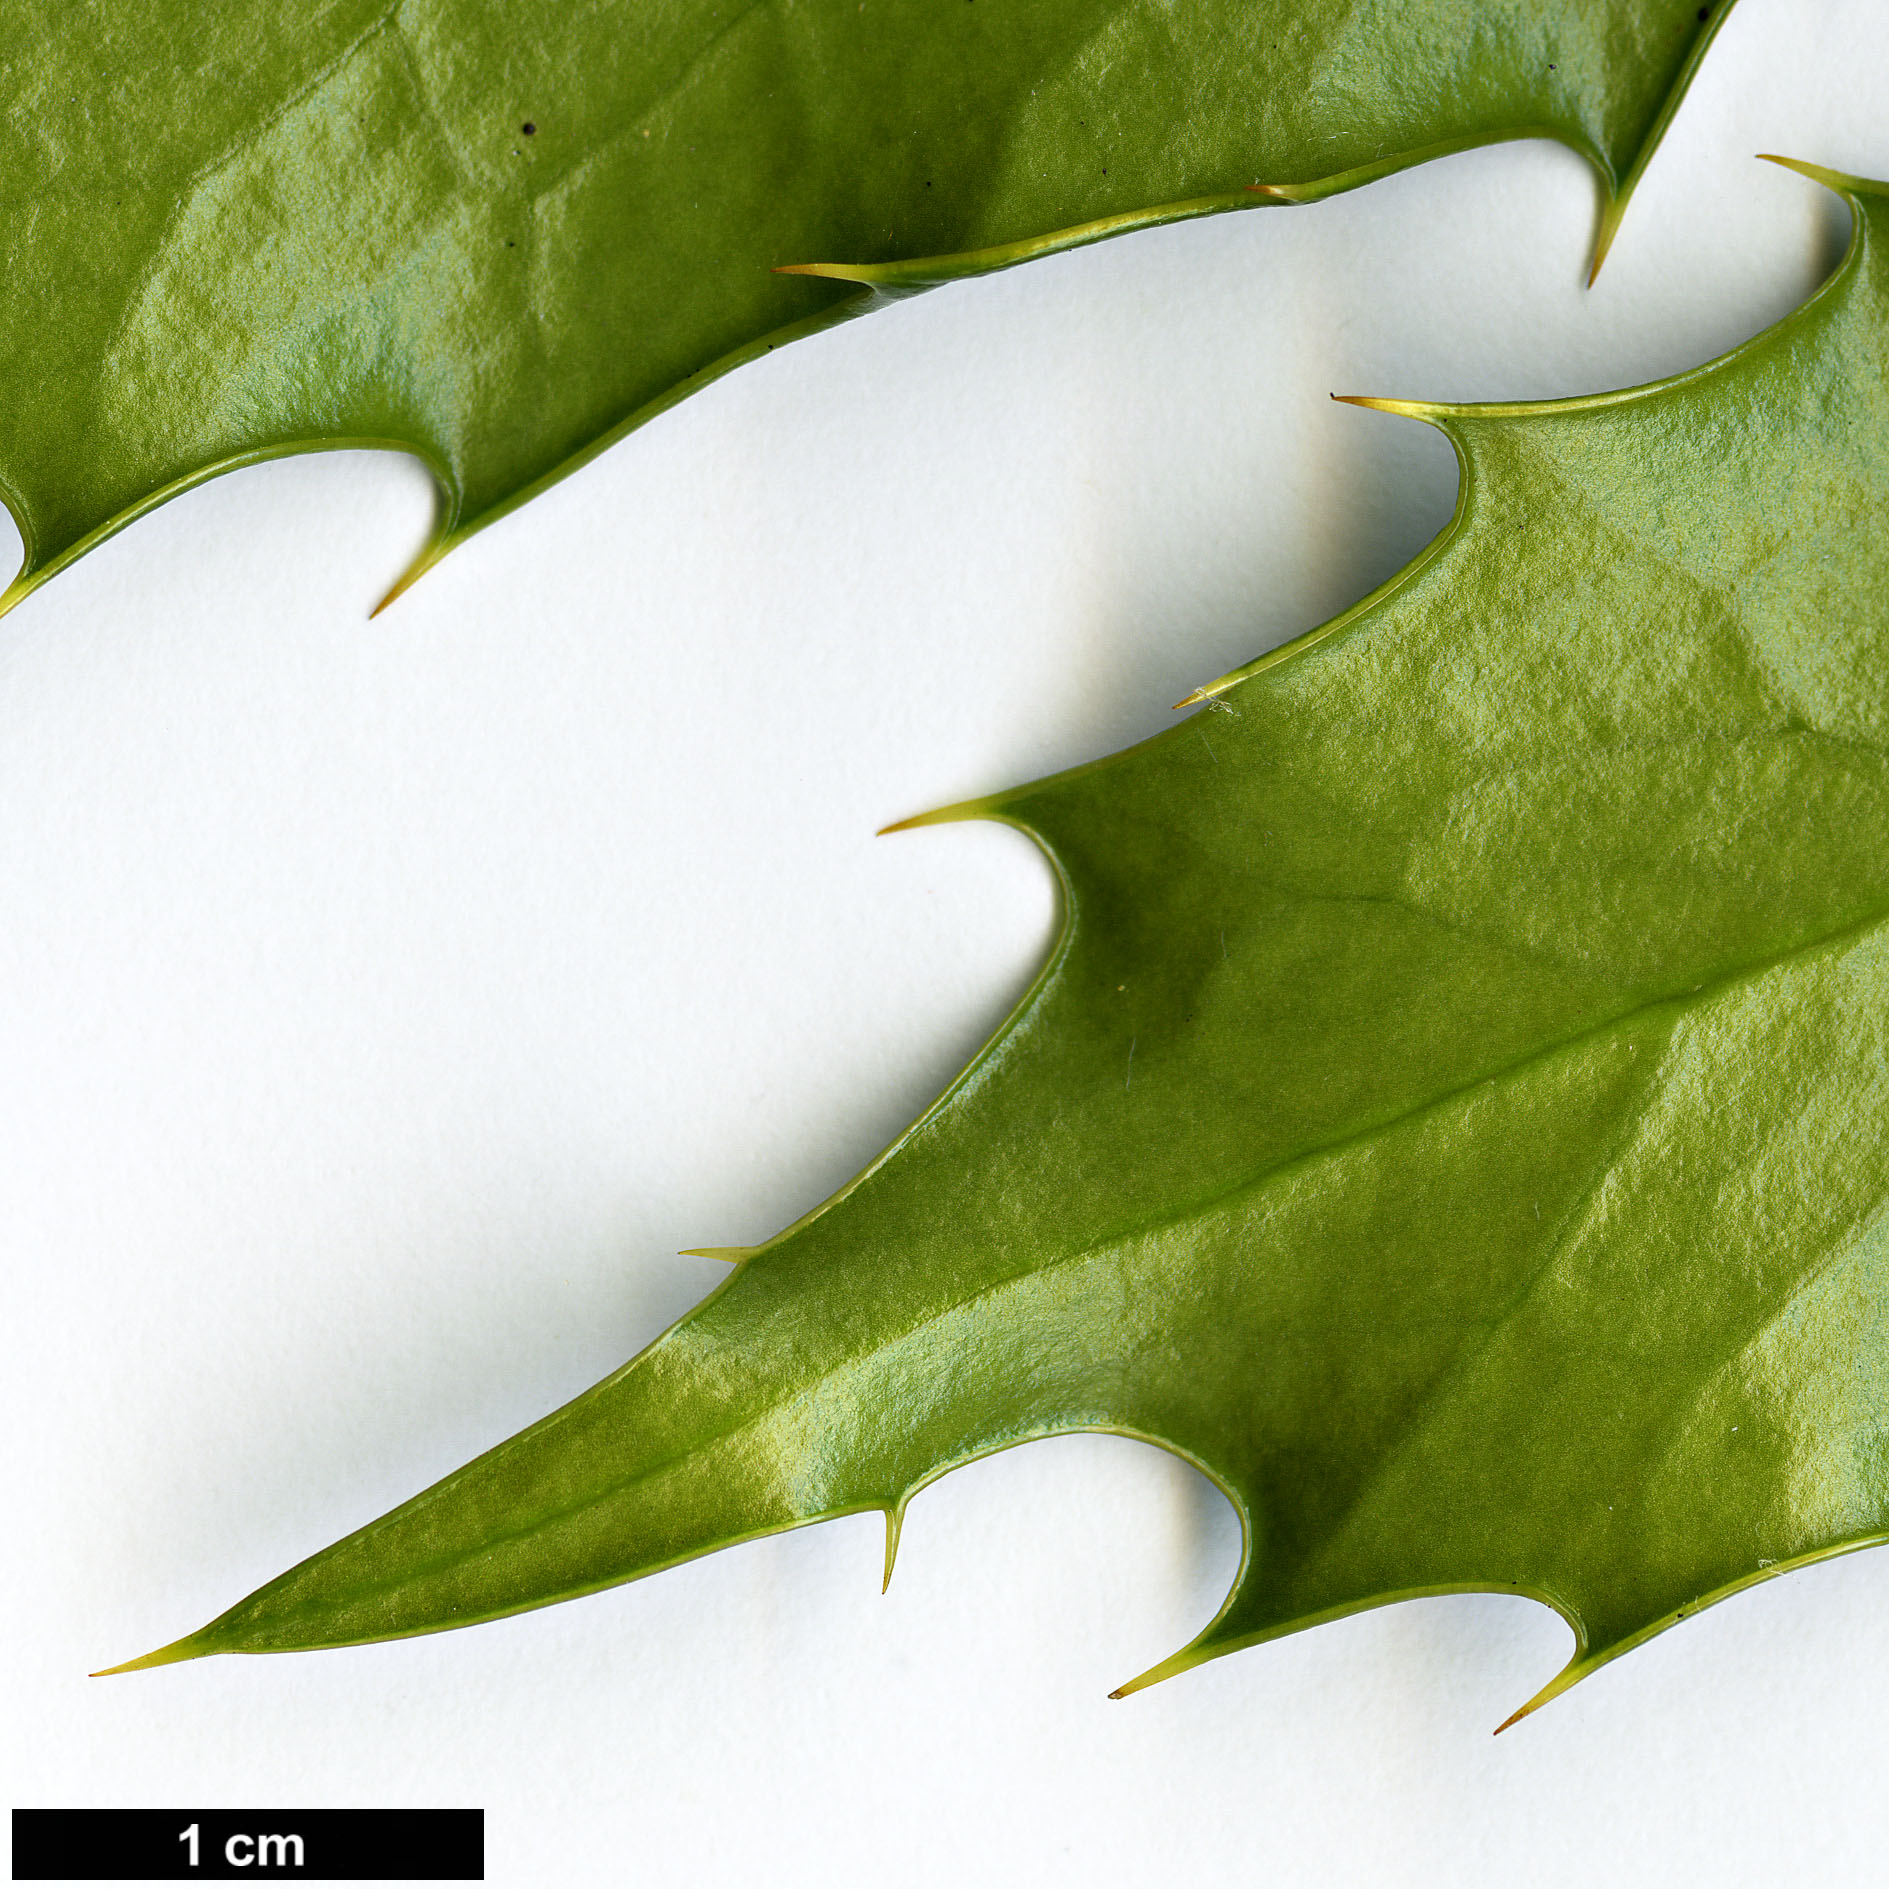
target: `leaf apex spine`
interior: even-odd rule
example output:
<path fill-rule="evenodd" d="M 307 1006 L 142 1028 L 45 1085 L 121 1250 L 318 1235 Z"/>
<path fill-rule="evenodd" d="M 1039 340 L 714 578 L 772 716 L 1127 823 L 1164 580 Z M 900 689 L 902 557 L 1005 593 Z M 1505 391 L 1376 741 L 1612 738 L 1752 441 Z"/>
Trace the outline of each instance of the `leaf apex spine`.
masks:
<path fill-rule="evenodd" d="M 1629 198 L 1627 193 L 1605 192 L 1597 226 L 1591 263 L 1585 282 L 1586 288 L 1592 291 L 1618 234 L 1625 215 Z"/>
<path fill-rule="evenodd" d="M 368 613 L 369 621 L 375 619 L 438 563 L 453 546 L 455 540 L 449 535 L 442 535 L 427 544 Z"/>
<path fill-rule="evenodd" d="M 110 1677 L 159 1667 L 207 1656 L 203 1650 L 194 1645 L 196 1636 L 192 1635 L 171 1643 L 132 1660 L 91 1673 L 88 1677 Z"/>
<path fill-rule="evenodd" d="M 775 265 L 771 273 L 799 275 L 855 282 L 869 285 L 875 283 L 883 272 L 871 265 L 855 265 L 819 263 Z"/>
<path fill-rule="evenodd" d="M 1882 187 L 1859 176 L 1842 172 L 1804 160 L 1800 160 L 1774 153 L 1763 152 L 1756 154 L 1760 160 L 1794 172 L 1839 194 L 1847 194 L 1859 191 L 1876 192 Z"/>
<path fill-rule="evenodd" d="M 877 830 L 876 838 L 927 826 L 987 818 L 1000 817 L 1000 803 L 994 799 L 984 798 L 956 803 L 899 820 Z"/>
<path fill-rule="evenodd" d="M 1343 395 L 1334 393 L 1330 398 L 1335 402 L 1413 418 L 1433 423 L 1447 409 L 1437 403 L 1396 399 L 1387 397 Z"/>
<path fill-rule="evenodd" d="M 886 1524 L 886 1541 L 884 1567 L 881 1592 L 882 1596 L 888 1592 L 894 1568 L 901 1535 L 904 1505 L 903 1501 L 885 1510 Z"/>
<path fill-rule="evenodd" d="M 1218 699 L 1221 692 L 1232 683 L 1233 675 L 1201 685 L 1172 706 L 1172 713 L 1205 704 Z"/>
<path fill-rule="evenodd" d="M 1204 1659 L 1213 1657 L 1212 1652 L 1199 1652 L 1199 1641 L 1189 1646 L 1118 1686 L 1108 1696 L 1115 1700 L 1122 1700 L 1140 1691 L 1192 1669 Z"/>

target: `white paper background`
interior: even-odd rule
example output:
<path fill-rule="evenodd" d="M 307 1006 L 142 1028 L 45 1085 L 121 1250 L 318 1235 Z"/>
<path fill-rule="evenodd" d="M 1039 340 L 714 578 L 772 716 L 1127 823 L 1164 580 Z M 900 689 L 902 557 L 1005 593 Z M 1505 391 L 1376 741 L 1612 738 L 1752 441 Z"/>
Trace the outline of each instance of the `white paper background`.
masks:
<path fill-rule="evenodd" d="M 1182 691 L 1336 611 L 1403 563 L 1448 517 L 1455 469 L 1441 439 L 1409 422 L 1329 404 L 1330 390 L 1491 399 L 1588 391 L 1689 367 L 1787 312 L 1836 259 L 1844 213 L 1758 149 L 1889 176 L 1889 9 L 1878 0 L 1741 0 L 1591 296 L 1579 287 L 1595 195 L 1579 161 L 1542 143 L 1469 154 L 1331 203 L 1157 231 L 924 298 L 743 369 L 453 556 L 380 620 L 365 611 L 422 538 L 432 499 L 417 467 L 387 456 L 317 456 L 220 480 L 134 526 L 0 623 L 0 1209 L 8 1250 L 4 1642 L 7 1795 L 13 1804 L 484 1804 L 494 1883 L 1767 1883 L 1877 1877 L 1889 1834 L 1889 1561 L 1863 1554 L 1758 1589 L 1667 1635 L 1497 1741 L 1490 1728 L 1564 1662 L 1567 1630 L 1528 1602 L 1476 1597 L 1402 1605 L 1232 1658 L 1118 1705 L 1104 1695 L 1205 1623 L 1236 1562 L 1230 1512 L 1189 1469 L 1126 1440 L 1066 1439 L 954 1475 L 915 1503 L 889 1597 L 873 1517 L 746 1547 L 597 1598 L 460 1634 L 306 1658 L 210 1661 L 107 1682 L 83 1674 L 169 1638 L 605 1374 L 720 1276 L 676 1248 L 764 1238 L 848 1177 L 940 1087 L 1027 982 L 1054 920 L 1046 871 L 1014 834 L 960 826 L 874 841 L 883 821 L 1088 758 L 1166 725 Z"/>

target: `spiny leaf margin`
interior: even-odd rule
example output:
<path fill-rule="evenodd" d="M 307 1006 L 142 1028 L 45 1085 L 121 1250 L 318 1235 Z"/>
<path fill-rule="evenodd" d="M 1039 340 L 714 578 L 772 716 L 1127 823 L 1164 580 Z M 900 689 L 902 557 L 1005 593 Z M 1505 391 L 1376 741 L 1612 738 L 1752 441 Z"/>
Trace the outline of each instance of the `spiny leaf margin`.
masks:
<path fill-rule="evenodd" d="M 15 397 L 0 410 L 0 488 L 26 547 L 1 613 L 153 506 L 223 472 L 294 453 L 347 447 L 410 451 L 429 469 L 440 496 L 434 533 L 381 607 L 458 545 L 731 368 L 907 293 L 1149 226 L 1271 203 L 1312 201 L 1426 159 L 1513 137 L 1559 138 L 1594 165 L 1604 201 L 1595 262 L 1733 1 L 1696 15 L 1682 0 L 1608 0 L 1606 13 L 1527 0 L 1415 0 L 1326 20 L 1314 0 L 1225 0 L 1164 19 L 1173 43 L 1134 43 L 1138 14 L 1103 0 L 968 10 L 917 0 L 795 9 L 792 22 L 703 0 L 626 20 L 609 7 L 531 15 L 509 0 L 336 0 L 320 10 L 159 2 L 104 21 L 85 8 L 22 24 L 9 84 L 10 295 L 0 321 Z"/>

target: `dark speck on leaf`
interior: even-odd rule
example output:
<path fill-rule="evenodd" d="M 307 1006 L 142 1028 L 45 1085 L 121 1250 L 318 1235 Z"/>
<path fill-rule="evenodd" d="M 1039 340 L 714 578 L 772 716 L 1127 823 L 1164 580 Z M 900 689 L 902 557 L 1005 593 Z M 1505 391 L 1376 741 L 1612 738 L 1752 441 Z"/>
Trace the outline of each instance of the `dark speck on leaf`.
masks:
<path fill-rule="evenodd" d="M 528 136 L 535 135 L 537 127 L 534 122 L 527 121 L 522 125 L 521 129 L 524 135 Z"/>
<path fill-rule="evenodd" d="M 1697 15 L 1698 20 L 1702 23 L 1706 22 L 1710 17 L 1711 9 L 1709 5 L 1699 7 Z"/>

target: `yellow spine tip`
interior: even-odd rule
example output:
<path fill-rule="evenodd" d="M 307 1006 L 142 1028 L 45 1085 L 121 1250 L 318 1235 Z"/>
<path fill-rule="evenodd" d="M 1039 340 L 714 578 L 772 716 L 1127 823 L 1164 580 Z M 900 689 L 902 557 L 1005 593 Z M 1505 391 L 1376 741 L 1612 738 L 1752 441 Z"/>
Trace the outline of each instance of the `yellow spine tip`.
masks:
<path fill-rule="evenodd" d="M 1844 193 L 1865 185 L 1862 179 L 1815 164 L 1772 153 L 1758 153 L 1759 160 L 1777 165 L 1839 193 Z"/>
<path fill-rule="evenodd" d="M 89 1674 L 89 1677 L 106 1677 L 151 1669 L 206 1656 L 193 1646 L 192 1638 L 187 1637 L 135 1659 Z"/>
<path fill-rule="evenodd" d="M 877 830 L 876 836 L 880 837 L 928 826 L 995 817 L 997 803 L 987 798 L 953 804 L 899 820 Z"/>
<path fill-rule="evenodd" d="M 442 558 L 447 545 L 442 541 L 423 551 L 368 613 L 370 621 L 376 618 L 409 589 Z"/>
<path fill-rule="evenodd" d="M 1402 400 L 1385 397 L 1341 395 L 1334 393 L 1330 397 L 1334 402 L 1427 421 L 1433 420 L 1443 409 L 1434 403 Z"/>
<path fill-rule="evenodd" d="M 417 571 L 409 571 L 400 578 L 368 612 L 368 621 L 376 619 L 408 589 L 418 575 Z"/>
<path fill-rule="evenodd" d="M 1603 206 L 1597 229 L 1593 257 L 1586 281 L 1587 288 L 1592 289 L 1610 252 L 1621 225 L 1626 206 L 1626 199 L 1609 194 Z"/>
<path fill-rule="evenodd" d="M 902 1509 L 889 1508 L 885 1511 L 886 1525 L 886 1539 L 882 1589 L 882 1597 L 888 1592 L 898 1551 L 902 1522 Z"/>
<path fill-rule="evenodd" d="M 773 266 L 773 273 L 790 274 L 870 284 L 877 279 L 878 271 L 869 265 L 854 265 L 811 263 L 807 264 Z"/>

